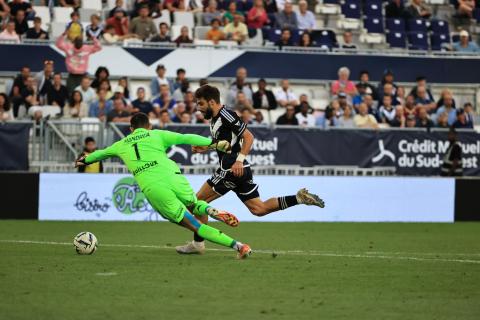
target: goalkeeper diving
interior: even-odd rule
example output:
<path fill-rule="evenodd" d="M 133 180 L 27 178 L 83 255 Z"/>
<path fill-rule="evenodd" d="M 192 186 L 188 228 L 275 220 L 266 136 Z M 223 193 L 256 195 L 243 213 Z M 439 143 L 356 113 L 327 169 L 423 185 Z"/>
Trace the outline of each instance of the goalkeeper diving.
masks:
<path fill-rule="evenodd" d="M 228 152 L 230 148 L 230 143 L 226 141 L 219 141 L 215 143 L 209 138 L 193 134 L 181 134 L 165 130 L 152 130 L 147 114 L 137 113 L 131 118 L 130 125 L 131 134 L 107 148 L 96 151 L 88 155 L 82 154 L 76 161 L 76 166 L 83 166 L 112 157 L 120 157 L 134 177 L 139 186 L 154 209 L 163 217 L 171 222 L 188 229 L 209 241 L 238 251 L 238 258 L 246 258 L 252 253 L 249 246 L 233 239 L 222 232 L 197 220 L 192 213 L 198 216 L 206 215 L 232 226 L 238 226 L 238 220 L 233 214 L 211 207 L 207 202 L 198 200 L 187 179 L 181 173 L 177 164 L 168 158 L 166 151 L 170 146 L 183 144 L 206 147 L 224 152 Z"/>

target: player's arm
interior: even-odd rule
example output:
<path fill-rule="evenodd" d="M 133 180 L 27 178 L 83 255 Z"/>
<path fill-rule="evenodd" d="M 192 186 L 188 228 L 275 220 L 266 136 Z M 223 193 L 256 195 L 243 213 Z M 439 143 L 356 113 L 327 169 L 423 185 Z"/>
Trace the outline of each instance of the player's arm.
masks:
<path fill-rule="evenodd" d="M 230 144 L 225 141 L 213 142 L 212 139 L 202 136 L 194 134 L 182 134 L 170 131 L 162 130 L 162 139 L 165 145 L 165 147 L 169 147 L 173 145 L 184 144 L 193 146 L 206 147 L 210 149 L 216 149 L 225 152 L 230 149 Z"/>
<path fill-rule="evenodd" d="M 75 167 L 83 166 L 91 164 L 100 161 L 104 160 L 108 158 L 113 157 L 117 155 L 117 151 L 116 144 L 113 144 L 113 145 L 104 149 L 94 151 L 94 152 L 88 155 L 82 153 L 75 163 Z"/>
<path fill-rule="evenodd" d="M 249 129 L 245 129 L 242 136 L 243 140 L 242 147 L 238 156 L 237 157 L 236 162 L 232 165 L 231 170 L 234 175 L 239 177 L 243 175 L 243 163 L 246 157 L 250 152 L 254 141 L 254 136 Z"/>

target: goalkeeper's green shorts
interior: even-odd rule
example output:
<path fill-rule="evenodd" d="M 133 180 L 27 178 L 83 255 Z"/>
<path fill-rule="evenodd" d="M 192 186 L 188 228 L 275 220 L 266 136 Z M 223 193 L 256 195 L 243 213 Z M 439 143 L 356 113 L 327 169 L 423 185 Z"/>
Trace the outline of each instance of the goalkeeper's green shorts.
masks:
<path fill-rule="evenodd" d="M 189 207 L 197 202 L 196 195 L 185 176 L 177 174 L 166 176 L 162 176 L 155 185 L 145 188 L 143 192 L 154 209 L 163 217 L 171 222 L 178 223 L 183 219 L 188 206 Z"/>

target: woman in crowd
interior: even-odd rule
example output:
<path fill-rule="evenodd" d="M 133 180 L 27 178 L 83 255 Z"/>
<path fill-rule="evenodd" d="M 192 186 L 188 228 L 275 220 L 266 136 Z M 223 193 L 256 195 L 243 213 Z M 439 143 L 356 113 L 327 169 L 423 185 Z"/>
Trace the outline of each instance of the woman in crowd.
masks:
<path fill-rule="evenodd" d="M 301 37 L 299 44 L 300 47 L 311 47 L 313 46 L 310 33 L 306 32 L 304 32 Z"/>
<path fill-rule="evenodd" d="M 69 118 L 81 118 L 86 117 L 88 113 L 88 109 L 87 105 L 83 102 L 83 98 L 81 92 L 76 90 L 71 94 L 71 95 L 68 103 L 64 109 L 64 112 L 63 117 L 68 119 Z"/>
<path fill-rule="evenodd" d="M 109 74 L 110 76 L 109 70 L 105 67 L 101 66 L 99 67 L 98 67 L 95 73 L 95 79 L 92 81 L 91 86 L 93 88 L 98 90 L 101 81 L 104 80 L 109 80 Z"/>
<path fill-rule="evenodd" d="M 123 87 L 124 91 L 123 94 L 124 98 L 130 100 L 130 95 L 128 79 L 127 77 L 121 77 L 118 82 L 118 86 L 119 86 Z"/>
<path fill-rule="evenodd" d="M 335 80 L 332 84 L 331 89 L 332 95 L 336 95 L 340 92 L 344 92 L 350 96 L 354 96 L 357 92 L 356 86 L 355 86 L 354 82 L 349 80 L 350 72 L 350 70 L 346 67 L 341 67 L 338 71 L 338 80 Z"/>
<path fill-rule="evenodd" d="M 337 127 L 348 128 L 354 128 L 355 126 L 353 119 L 352 111 L 352 107 L 348 105 L 344 108 L 343 113 L 344 114 L 340 116 L 337 121 Z"/>
<path fill-rule="evenodd" d="M 5 93 L 0 93 L 0 121 L 14 120 L 13 111 L 11 107 L 10 108 L 10 103 L 8 97 Z"/>

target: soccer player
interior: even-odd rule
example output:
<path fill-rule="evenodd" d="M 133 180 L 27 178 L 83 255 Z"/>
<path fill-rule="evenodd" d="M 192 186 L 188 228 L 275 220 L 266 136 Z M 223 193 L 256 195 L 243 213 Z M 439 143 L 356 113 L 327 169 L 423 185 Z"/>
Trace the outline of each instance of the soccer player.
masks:
<path fill-rule="evenodd" d="M 264 202 L 259 198 L 258 186 L 253 180 L 250 165 L 246 159 L 254 140 L 253 134 L 247 129 L 246 125 L 237 115 L 220 104 L 220 94 L 218 88 L 204 84 L 195 93 L 198 109 L 204 115 L 205 119 L 211 119 L 210 127 L 212 136 L 214 141 L 227 140 L 230 144 L 232 149 L 228 153 L 218 149 L 219 166 L 211 178 L 206 181 L 197 193 L 198 198 L 209 203 L 233 190 L 237 196 L 255 216 L 262 216 L 300 204 L 313 205 L 324 208 L 324 201 L 314 194 L 309 193 L 305 188 L 301 189 L 294 195 L 271 198 Z M 203 253 L 205 249 L 204 238 L 199 234 L 195 232 L 193 241 L 181 246 L 176 247 L 177 252 L 182 254 Z M 196 146 L 191 148 L 193 152 L 205 152 L 207 147 Z M 204 223 L 208 223 L 208 217 L 204 215 L 196 217 Z"/>
<path fill-rule="evenodd" d="M 213 208 L 204 201 L 197 200 L 196 196 L 186 178 L 182 175 L 176 163 L 167 157 L 166 151 L 170 146 L 180 144 L 187 144 L 198 147 L 212 148 L 227 152 L 229 148 L 229 143 L 225 141 L 219 141 L 215 143 L 209 138 L 191 134 L 181 134 L 165 130 L 151 130 L 151 126 L 147 115 L 143 113 L 137 113 L 131 119 L 130 124 L 132 133 L 121 140 L 102 150 L 98 150 L 88 155 L 83 154 L 76 160 L 76 166 L 83 166 L 115 156 L 120 157 L 134 177 L 142 191 L 152 206 L 161 216 L 170 221 L 186 228 L 208 240 L 223 246 L 230 247 L 238 251 L 238 258 L 244 258 L 250 255 L 252 249 L 247 245 L 235 240 L 218 230 L 200 222 L 190 212 L 198 216 L 210 215 L 214 219 L 222 221 L 229 225 L 234 226 L 238 224 L 237 218 L 230 213 Z"/>

